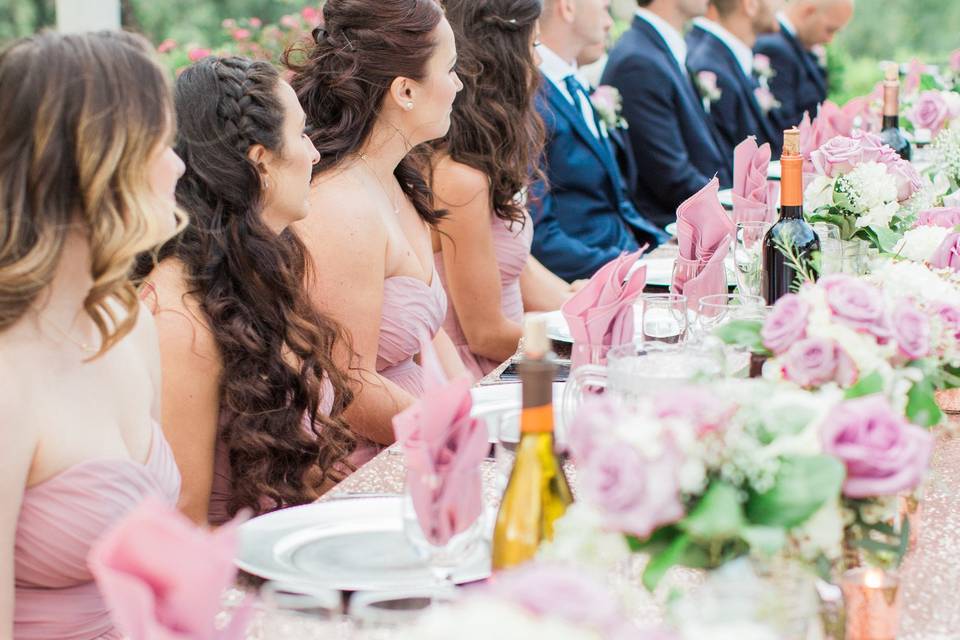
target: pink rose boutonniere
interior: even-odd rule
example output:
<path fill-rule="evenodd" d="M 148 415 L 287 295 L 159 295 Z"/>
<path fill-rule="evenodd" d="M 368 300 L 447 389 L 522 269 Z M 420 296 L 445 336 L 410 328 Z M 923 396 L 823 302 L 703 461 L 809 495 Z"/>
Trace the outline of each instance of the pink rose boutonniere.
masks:
<path fill-rule="evenodd" d="M 766 114 L 775 109 L 779 108 L 781 104 L 770 90 L 764 86 L 760 86 L 754 90 L 754 95 L 762 111 Z"/>
<path fill-rule="evenodd" d="M 759 79 L 762 87 L 767 87 L 769 80 L 773 78 L 776 74 L 776 72 L 773 68 L 769 57 L 762 54 L 755 54 L 753 60 L 753 68 Z"/>
<path fill-rule="evenodd" d="M 712 104 L 720 100 L 722 96 L 722 92 L 718 85 L 717 75 L 713 71 L 704 70 L 696 74 L 695 79 L 697 87 L 702 99 L 704 110 L 709 114 Z"/>
<path fill-rule="evenodd" d="M 622 115 L 622 97 L 618 89 L 609 85 L 600 85 L 595 89 L 591 95 L 591 102 L 597 114 L 608 129 L 612 129 L 617 128 L 624 129 L 628 128 L 628 124 Z"/>

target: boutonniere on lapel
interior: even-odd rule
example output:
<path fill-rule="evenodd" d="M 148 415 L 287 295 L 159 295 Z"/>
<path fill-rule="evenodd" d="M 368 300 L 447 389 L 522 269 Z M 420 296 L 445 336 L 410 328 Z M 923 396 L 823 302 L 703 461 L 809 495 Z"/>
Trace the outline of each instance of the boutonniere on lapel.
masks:
<path fill-rule="evenodd" d="M 622 115 L 622 97 L 618 89 L 609 85 L 599 85 L 592 93 L 590 97 L 592 105 L 600 119 L 608 129 L 628 129 L 628 124 Z"/>
<path fill-rule="evenodd" d="M 827 69 L 828 65 L 828 49 L 823 45 L 814 45 L 810 50 L 821 69 Z"/>
<path fill-rule="evenodd" d="M 762 54 L 755 54 L 753 60 L 753 69 L 760 84 L 765 87 L 769 87 L 769 81 L 777 74 L 773 68 L 769 57 Z"/>
<path fill-rule="evenodd" d="M 761 85 L 754 90 L 754 95 L 759 105 L 764 113 L 767 114 L 772 110 L 779 108 L 781 104 L 776 98 L 774 94 L 765 86 Z"/>
<path fill-rule="evenodd" d="M 695 81 L 703 103 L 703 107 L 706 112 L 710 113 L 712 104 L 720 100 L 722 96 L 722 92 L 717 83 L 717 75 L 711 71 L 704 70 L 697 73 L 695 77 Z"/>

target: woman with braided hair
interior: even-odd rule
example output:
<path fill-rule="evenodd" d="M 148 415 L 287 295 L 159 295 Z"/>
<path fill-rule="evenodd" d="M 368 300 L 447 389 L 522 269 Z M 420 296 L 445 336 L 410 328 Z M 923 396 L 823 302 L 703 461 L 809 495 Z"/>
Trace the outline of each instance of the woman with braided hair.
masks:
<path fill-rule="evenodd" d="M 422 393 L 422 371 L 417 361 L 421 336 L 431 338 L 448 376 L 465 371 L 452 343 L 441 328 L 447 306 L 445 293 L 434 266 L 430 232 L 443 215 L 433 208 L 428 187 L 410 153 L 415 146 L 447 134 L 453 100 L 462 86 L 456 72 L 455 38 L 437 0 L 328 0 L 323 7 L 324 27 L 314 31 L 314 41 L 302 55 L 287 55 L 287 63 L 295 71 L 291 81 L 306 112 L 312 139 L 321 156 L 315 168 L 309 217 L 293 226 L 311 254 L 314 267 L 308 286 L 314 304 L 330 313 L 349 329 L 358 360 L 359 382 L 355 404 L 347 411 L 355 432 L 375 444 L 388 444 L 395 440 L 390 419 Z"/>
<path fill-rule="evenodd" d="M 520 338 L 523 310 L 554 311 L 573 293 L 570 285 L 549 271 L 530 255 L 534 227 L 524 203 L 527 187 L 536 176 L 537 161 L 544 144 L 544 128 L 533 104 L 539 78 L 535 48 L 542 0 L 446 0 L 446 14 L 457 37 L 459 65 L 463 71 L 464 88 L 455 103 L 449 135 L 433 143 L 431 186 L 437 207 L 448 211 L 432 237 L 436 263 L 451 302 L 444 327 L 454 342 L 464 362 L 475 376 L 484 376 L 515 353 Z"/>
<path fill-rule="evenodd" d="M 180 507 L 193 520 L 219 525 L 243 507 L 258 513 L 313 500 L 343 473 L 343 462 L 355 443 L 342 415 L 352 396 L 345 377 L 332 361 L 332 349 L 340 334 L 336 324 L 312 308 L 301 285 L 310 263 L 301 242 L 287 228 L 306 215 L 311 169 L 319 158 L 305 132 L 304 114 L 293 91 L 271 64 L 234 57 L 207 57 L 182 72 L 175 85 L 175 104 L 180 124 L 175 148 L 187 165 L 176 191 L 178 202 L 191 216 L 183 232 L 160 249 L 156 265 L 145 279 L 141 294 L 154 311 L 160 338 L 163 372 L 163 425 L 184 479 Z M 141 260 L 140 276 L 152 266 L 153 260 Z"/>

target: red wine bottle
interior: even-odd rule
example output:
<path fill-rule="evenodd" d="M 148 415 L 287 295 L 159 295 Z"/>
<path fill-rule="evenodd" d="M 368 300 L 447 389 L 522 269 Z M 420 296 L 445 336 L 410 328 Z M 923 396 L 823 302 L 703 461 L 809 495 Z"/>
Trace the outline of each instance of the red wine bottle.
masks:
<path fill-rule="evenodd" d="M 820 242 L 812 227 L 805 220 L 803 214 L 803 159 L 800 154 L 798 129 L 794 128 L 784 132 L 784 146 L 781 158 L 781 207 L 779 220 L 765 233 L 762 250 L 761 290 L 768 305 L 772 305 L 781 297 L 796 290 L 804 280 L 817 278 L 814 259 L 820 250 Z"/>
<path fill-rule="evenodd" d="M 900 88 L 897 64 L 890 64 L 886 71 L 886 78 L 883 84 L 884 95 L 882 128 L 880 136 L 883 143 L 895 150 L 901 158 L 907 161 L 911 160 L 911 147 L 910 143 L 903 134 L 899 126 L 899 96 Z"/>

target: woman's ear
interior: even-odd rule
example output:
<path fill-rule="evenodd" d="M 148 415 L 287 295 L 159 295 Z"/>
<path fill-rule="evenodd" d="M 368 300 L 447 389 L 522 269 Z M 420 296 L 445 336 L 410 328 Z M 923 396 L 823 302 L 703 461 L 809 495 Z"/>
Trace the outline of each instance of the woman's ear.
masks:
<path fill-rule="evenodd" d="M 412 111 L 415 107 L 416 94 L 415 83 L 408 78 L 402 77 L 398 77 L 393 80 L 390 89 L 390 95 L 395 104 L 403 111 Z"/>
<path fill-rule="evenodd" d="M 268 171 L 267 166 L 272 156 L 271 152 L 265 148 L 262 144 L 252 144 L 248 150 L 247 157 L 256 168 L 260 176 L 264 189 L 268 188 L 269 184 L 267 177 Z"/>

